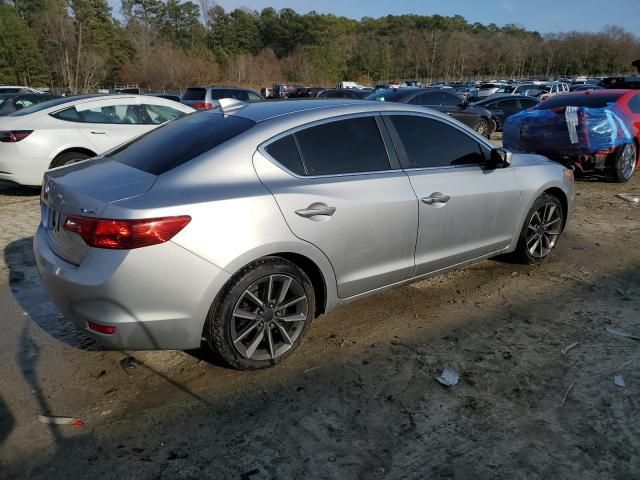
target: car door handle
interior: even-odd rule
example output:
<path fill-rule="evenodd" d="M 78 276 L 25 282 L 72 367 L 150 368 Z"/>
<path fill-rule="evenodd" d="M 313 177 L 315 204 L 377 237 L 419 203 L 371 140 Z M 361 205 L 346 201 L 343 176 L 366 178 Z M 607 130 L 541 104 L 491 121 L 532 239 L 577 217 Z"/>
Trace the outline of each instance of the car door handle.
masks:
<path fill-rule="evenodd" d="M 309 218 L 315 216 L 331 216 L 335 213 L 336 209 L 335 207 L 323 206 L 325 207 L 311 207 L 304 209 L 296 210 L 296 214 L 300 216 L 305 218 Z"/>
<path fill-rule="evenodd" d="M 105 135 L 108 133 L 105 131 L 92 131 L 89 133 L 96 135 Z"/>
<path fill-rule="evenodd" d="M 449 201 L 451 197 L 443 194 L 439 192 L 433 192 L 429 197 L 425 197 L 421 199 L 422 202 L 428 205 L 439 204 L 445 204 Z"/>

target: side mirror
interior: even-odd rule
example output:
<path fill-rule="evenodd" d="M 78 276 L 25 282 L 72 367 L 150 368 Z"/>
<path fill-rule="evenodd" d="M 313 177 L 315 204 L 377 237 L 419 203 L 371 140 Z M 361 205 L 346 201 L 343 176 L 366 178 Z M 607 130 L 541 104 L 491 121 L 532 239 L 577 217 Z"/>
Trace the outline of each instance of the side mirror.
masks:
<path fill-rule="evenodd" d="M 490 157 L 489 159 L 488 166 L 493 169 L 500 168 L 505 168 L 511 165 L 512 161 L 512 153 L 504 148 L 493 148 L 490 153 Z"/>

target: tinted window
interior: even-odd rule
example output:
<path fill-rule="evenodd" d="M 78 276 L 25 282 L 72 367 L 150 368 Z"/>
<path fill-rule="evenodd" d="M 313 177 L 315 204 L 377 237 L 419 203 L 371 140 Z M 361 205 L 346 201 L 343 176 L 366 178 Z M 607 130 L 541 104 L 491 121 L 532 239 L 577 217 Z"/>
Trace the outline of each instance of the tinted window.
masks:
<path fill-rule="evenodd" d="M 80 121 L 80 117 L 75 107 L 71 107 L 61 111 L 51 114 L 52 117 L 62 120 L 69 121 L 78 122 Z"/>
<path fill-rule="evenodd" d="M 640 94 L 636 94 L 629 102 L 629 107 L 632 112 L 636 113 L 640 113 Z"/>
<path fill-rule="evenodd" d="M 309 175 L 324 175 L 379 171 L 386 170 L 390 168 L 385 147 L 376 122 L 373 117 L 359 118 L 337 121 L 313 127 L 295 133 L 299 145 L 303 162 Z"/>
<path fill-rule="evenodd" d="M 519 107 L 519 101 L 516 99 L 509 99 L 507 100 L 503 100 L 498 102 L 496 106 L 498 107 L 496 108 L 511 109 L 518 109 Z"/>
<path fill-rule="evenodd" d="M 253 92 L 248 92 L 248 98 L 250 102 L 256 102 L 264 100 L 260 97 L 260 96 Z"/>
<path fill-rule="evenodd" d="M 413 99 L 410 103 L 420 105 L 440 105 L 442 100 L 442 92 L 428 92 L 419 95 Z"/>
<path fill-rule="evenodd" d="M 69 120 L 84 123 L 117 124 L 140 124 L 149 123 L 144 121 L 138 105 L 111 105 L 107 106 L 95 106 L 92 108 L 78 110 L 77 108 L 73 108 L 52 114 L 53 117 L 65 120 Z M 74 110 L 75 114 L 69 111 Z"/>
<path fill-rule="evenodd" d="M 543 110 L 569 106 L 595 108 L 602 108 L 606 106 L 610 103 L 615 103 L 620 98 L 621 94 L 603 93 L 605 94 L 597 94 L 561 95 L 550 98 L 550 99 L 540 103 L 536 109 Z"/>
<path fill-rule="evenodd" d="M 277 161 L 292 172 L 301 175 L 305 175 L 305 171 L 293 135 L 289 135 L 272 143 L 266 147 L 266 151 Z"/>
<path fill-rule="evenodd" d="M 205 98 L 206 93 L 206 89 L 204 88 L 188 88 L 185 92 L 182 98 L 184 100 L 204 100 Z"/>
<path fill-rule="evenodd" d="M 144 117 L 145 123 L 152 124 L 161 124 L 167 122 L 167 121 L 176 119 L 185 115 L 185 113 L 167 106 L 155 105 L 145 104 L 147 105 L 143 105 L 144 110 L 142 111 Z"/>
<path fill-rule="evenodd" d="M 528 99 L 523 99 L 520 99 L 521 108 L 523 109 L 527 109 L 532 107 L 539 103 L 534 100 Z"/>
<path fill-rule="evenodd" d="M 458 106 L 463 102 L 455 95 L 451 94 L 444 92 L 443 91 L 440 105 L 447 106 Z"/>
<path fill-rule="evenodd" d="M 208 151 L 251 128 L 256 123 L 245 118 L 234 116 L 227 116 L 217 113 L 207 111 L 186 116 L 157 128 L 146 134 L 111 151 L 106 157 L 152 174 L 159 175 L 191 160 L 199 155 Z"/>
<path fill-rule="evenodd" d="M 477 142 L 469 136 L 453 127 L 439 121 L 422 117 L 406 115 L 391 116 L 391 118 L 406 152 L 408 163 L 404 168 L 420 168 L 483 163 L 485 159 Z"/>

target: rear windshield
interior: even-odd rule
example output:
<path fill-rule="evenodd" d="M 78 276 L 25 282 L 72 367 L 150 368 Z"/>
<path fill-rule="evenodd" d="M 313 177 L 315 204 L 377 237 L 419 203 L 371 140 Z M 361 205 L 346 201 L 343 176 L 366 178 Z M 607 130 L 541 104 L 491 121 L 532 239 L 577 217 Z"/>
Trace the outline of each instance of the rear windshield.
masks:
<path fill-rule="evenodd" d="M 206 89 L 204 88 L 188 88 L 185 92 L 182 98 L 182 100 L 204 100 L 206 95 Z"/>
<path fill-rule="evenodd" d="M 155 175 L 159 175 L 187 162 L 251 128 L 256 123 L 243 117 L 227 116 L 209 111 L 198 112 L 170 122 L 146 134 L 107 153 L 105 157 Z"/>
<path fill-rule="evenodd" d="M 10 114 L 10 116 L 22 116 L 41 111 L 53 107 L 61 105 L 79 100 L 89 98 L 96 97 L 99 95 L 85 95 L 87 96 L 66 97 L 58 98 L 54 100 L 47 101 L 33 105 Z"/>
<path fill-rule="evenodd" d="M 569 106 L 595 108 L 602 108 L 611 103 L 615 103 L 621 96 L 621 94 L 612 94 L 578 95 L 561 95 L 555 96 L 537 105 L 536 109 L 543 110 L 566 107 Z"/>

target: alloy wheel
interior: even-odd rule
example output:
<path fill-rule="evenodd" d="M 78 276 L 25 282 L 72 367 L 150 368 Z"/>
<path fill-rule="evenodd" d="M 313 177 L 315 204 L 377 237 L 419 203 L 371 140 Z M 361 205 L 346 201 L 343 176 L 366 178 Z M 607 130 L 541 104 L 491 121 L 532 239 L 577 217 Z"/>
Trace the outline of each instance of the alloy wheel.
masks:
<path fill-rule="evenodd" d="M 489 125 L 487 121 L 481 120 L 475 126 L 475 130 L 476 132 L 484 137 L 489 137 Z"/>
<path fill-rule="evenodd" d="M 236 350 L 245 358 L 253 360 L 273 360 L 282 355 L 292 347 L 303 331 L 308 317 L 308 300 L 303 286 L 293 277 L 281 274 L 273 274 L 257 280 L 241 295 L 234 308 L 230 325 L 231 339 Z"/>
<path fill-rule="evenodd" d="M 546 257 L 553 248 L 561 232 L 562 224 L 562 216 L 560 210 L 556 204 L 552 202 L 547 202 L 537 209 L 531 217 L 527 228 L 526 239 L 526 248 L 531 256 L 538 259 Z"/>
<path fill-rule="evenodd" d="M 636 147 L 634 143 L 626 144 L 621 155 L 621 169 L 622 175 L 625 180 L 629 180 L 631 177 L 635 169 L 637 161 L 637 156 Z"/>

